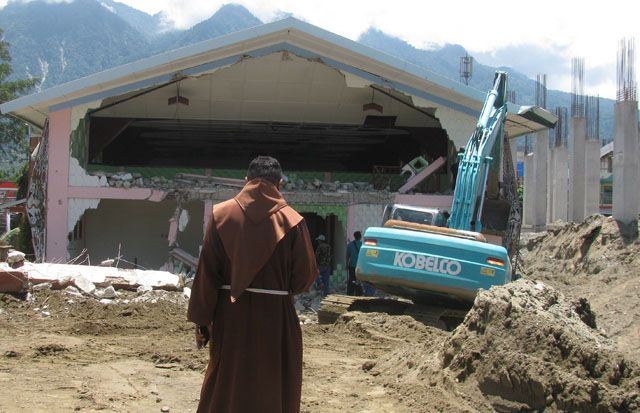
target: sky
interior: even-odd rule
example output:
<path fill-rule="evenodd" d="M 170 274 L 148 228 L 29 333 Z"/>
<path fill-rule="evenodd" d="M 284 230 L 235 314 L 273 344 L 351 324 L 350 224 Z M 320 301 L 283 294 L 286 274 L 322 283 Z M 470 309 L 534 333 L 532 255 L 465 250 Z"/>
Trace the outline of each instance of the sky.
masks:
<path fill-rule="evenodd" d="M 547 74 L 548 88 L 571 91 L 571 57 L 585 58 L 585 92 L 613 99 L 616 91 L 616 62 L 620 39 L 633 37 L 636 41 L 636 67 L 640 67 L 640 25 L 637 20 L 640 13 L 640 0 L 545 0 L 527 1 L 429 0 L 172 0 L 116 0 L 151 14 L 163 12 L 180 28 L 187 28 L 211 16 L 221 5 L 232 2 L 241 4 L 265 23 L 289 14 L 302 20 L 353 40 L 370 27 L 374 27 L 390 35 L 401 38 L 415 47 L 425 49 L 437 47 L 447 43 L 461 44 L 481 63 L 496 66 L 509 66 L 535 79 L 536 74 Z M 0 0 L 1 7 L 8 0 Z"/>

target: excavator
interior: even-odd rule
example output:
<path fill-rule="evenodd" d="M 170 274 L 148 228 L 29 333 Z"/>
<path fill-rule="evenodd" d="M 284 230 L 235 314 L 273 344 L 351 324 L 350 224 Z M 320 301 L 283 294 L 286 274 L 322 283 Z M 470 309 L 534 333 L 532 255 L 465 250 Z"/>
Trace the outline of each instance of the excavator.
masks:
<path fill-rule="evenodd" d="M 458 153 L 458 170 L 449 219 L 442 219 L 442 211 L 432 211 L 413 207 L 398 205 L 387 206 L 383 226 L 368 228 L 365 232 L 356 267 L 356 279 L 371 284 L 382 291 L 442 310 L 434 316 L 445 316 L 446 309 L 464 309 L 471 305 L 479 289 L 485 289 L 510 282 L 514 278 L 511 257 L 514 253 L 514 241 L 519 236 L 520 222 L 514 182 L 507 182 L 505 187 L 511 187 L 510 196 L 502 198 L 507 207 L 494 212 L 493 220 L 485 211 L 485 198 L 491 164 L 500 160 L 493 157 L 507 144 L 504 131 L 507 112 L 507 73 L 496 72 L 492 88 L 488 93 L 476 127 L 462 153 Z M 483 223 L 495 222 L 496 216 L 503 221 L 502 246 L 489 243 L 483 231 Z M 505 157 L 504 162 L 510 162 L 510 156 L 498 155 Z"/>

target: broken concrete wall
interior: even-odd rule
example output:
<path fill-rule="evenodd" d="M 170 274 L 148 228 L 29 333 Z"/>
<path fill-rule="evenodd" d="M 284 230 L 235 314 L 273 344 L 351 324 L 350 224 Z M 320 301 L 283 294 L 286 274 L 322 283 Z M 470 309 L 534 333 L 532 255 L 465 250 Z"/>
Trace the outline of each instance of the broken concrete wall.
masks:
<path fill-rule="evenodd" d="M 159 202 L 103 199 L 96 209 L 85 210 L 85 245 L 92 264 L 116 256 L 119 250 L 125 260 L 148 269 L 160 268 L 167 260 L 169 248 L 167 240 L 169 229 L 169 220 L 174 214 L 176 207 L 176 202 L 172 200 L 167 200 Z M 202 226 L 203 207 L 201 202 L 194 201 L 182 205 L 190 217 L 183 232 L 178 232 L 178 244 L 189 253 L 196 256 L 203 237 Z"/>
<path fill-rule="evenodd" d="M 71 111 L 71 129 L 70 146 L 69 169 L 69 186 L 97 187 L 104 187 L 108 186 L 106 177 L 101 177 L 89 175 L 85 168 L 88 161 L 87 156 L 89 143 L 88 128 L 87 129 L 88 117 L 87 112 L 92 109 L 99 107 L 102 101 L 98 100 L 82 105 L 74 106 Z"/>

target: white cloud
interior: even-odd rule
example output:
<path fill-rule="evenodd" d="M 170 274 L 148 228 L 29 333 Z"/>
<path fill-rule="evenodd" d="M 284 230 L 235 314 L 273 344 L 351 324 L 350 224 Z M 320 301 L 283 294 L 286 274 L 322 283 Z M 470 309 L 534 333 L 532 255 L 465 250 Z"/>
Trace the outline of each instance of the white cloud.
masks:
<path fill-rule="evenodd" d="M 566 90 L 569 84 L 566 80 L 570 75 L 570 59 L 577 56 L 585 57 L 587 84 L 590 67 L 615 66 L 618 41 L 623 37 L 634 37 L 640 41 L 640 25 L 636 24 L 640 9 L 640 3 L 634 0 L 609 0 L 605 2 L 593 0 L 574 1 L 540 0 L 533 2 L 483 2 L 475 0 L 442 1 L 411 0 L 238 0 L 233 2 L 241 4 L 263 21 L 268 22 L 287 13 L 327 30 L 354 40 L 371 26 L 407 41 L 415 47 L 426 48 L 447 43 L 460 44 L 472 53 L 486 53 L 498 52 L 502 49 L 526 48 L 530 44 L 566 59 L 569 72 L 555 75 L 560 79 L 553 79 L 551 73 L 557 72 L 556 68 L 549 68 L 549 84 L 560 85 Z M 151 14 L 164 11 L 179 28 L 187 28 L 211 16 L 220 6 L 233 1 L 213 0 L 117 0 Z M 608 89 L 600 95 L 614 96 L 615 75 L 614 71 L 605 80 L 599 79 L 597 83 Z M 520 62 L 510 61 L 500 63 L 518 69 Z M 526 49 L 521 55 L 526 56 Z"/>

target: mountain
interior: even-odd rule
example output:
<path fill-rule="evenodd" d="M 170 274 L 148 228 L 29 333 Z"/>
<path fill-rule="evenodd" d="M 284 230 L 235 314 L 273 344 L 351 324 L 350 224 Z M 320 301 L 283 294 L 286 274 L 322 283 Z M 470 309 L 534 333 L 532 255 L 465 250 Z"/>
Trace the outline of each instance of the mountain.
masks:
<path fill-rule="evenodd" d="M 170 18 L 162 12 L 151 15 L 131 7 L 123 3 L 111 0 L 101 0 L 100 4 L 108 10 L 120 17 L 132 27 L 149 40 L 155 39 L 159 36 L 176 31 Z"/>
<path fill-rule="evenodd" d="M 5 30 L 5 40 L 9 42 L 15 77 L 40 77 L 42 89 L 141 58 L 145 56 L 145 51 L 150 49 L 150 44 L 138 31 L 120 17 L 94 0 L 77 0 L 70 3 L 46 3 L 38 1 L 26 2 L 9 2 L 0 13 L 0 27 Z"/>
<path fill-rule="evenodd" d="M 425 67 L 434 72 L 453 80 L 459 81 L 459 67 L 460 57 L 466 56 L 468 52 L 460 45 L 448 44 L 438 49 L 430 50 L 424 50 L 415 48 L 403 40 L 390 36 L 376 29 L 370 29 L 359 37 L 358 41 L 366 45 L 419 66 Z M 536 82 L 525 75 L 510 67 L 491 67 L 474 60 L 473 65 L 473 72 L 469 85 L 484 92 L 491 87 L 496 69 L 509 72 L 508 88 L 516 93 L 515 103 L 522 104 L 535 104 Z M 614 100 L 600 98 L 600 126 L 601 136 L 608 141 L 613 138 L 613 110 Z M 553 112 L 559 106 L 570 108 L 571 104 L 571 93 L 554 90 L 547 90 L 547 109 Z"/>
<path fill-rule="evenodd" d="M 185 32 L 172 44 L 172 48 L 176 48 L 192 44 L 237 31 L 263 24 L 259 19 L 254 16 L 243 6 L 234 4 L 228 4 L 223 6 L 210 18 L 197 24 Z"/>

